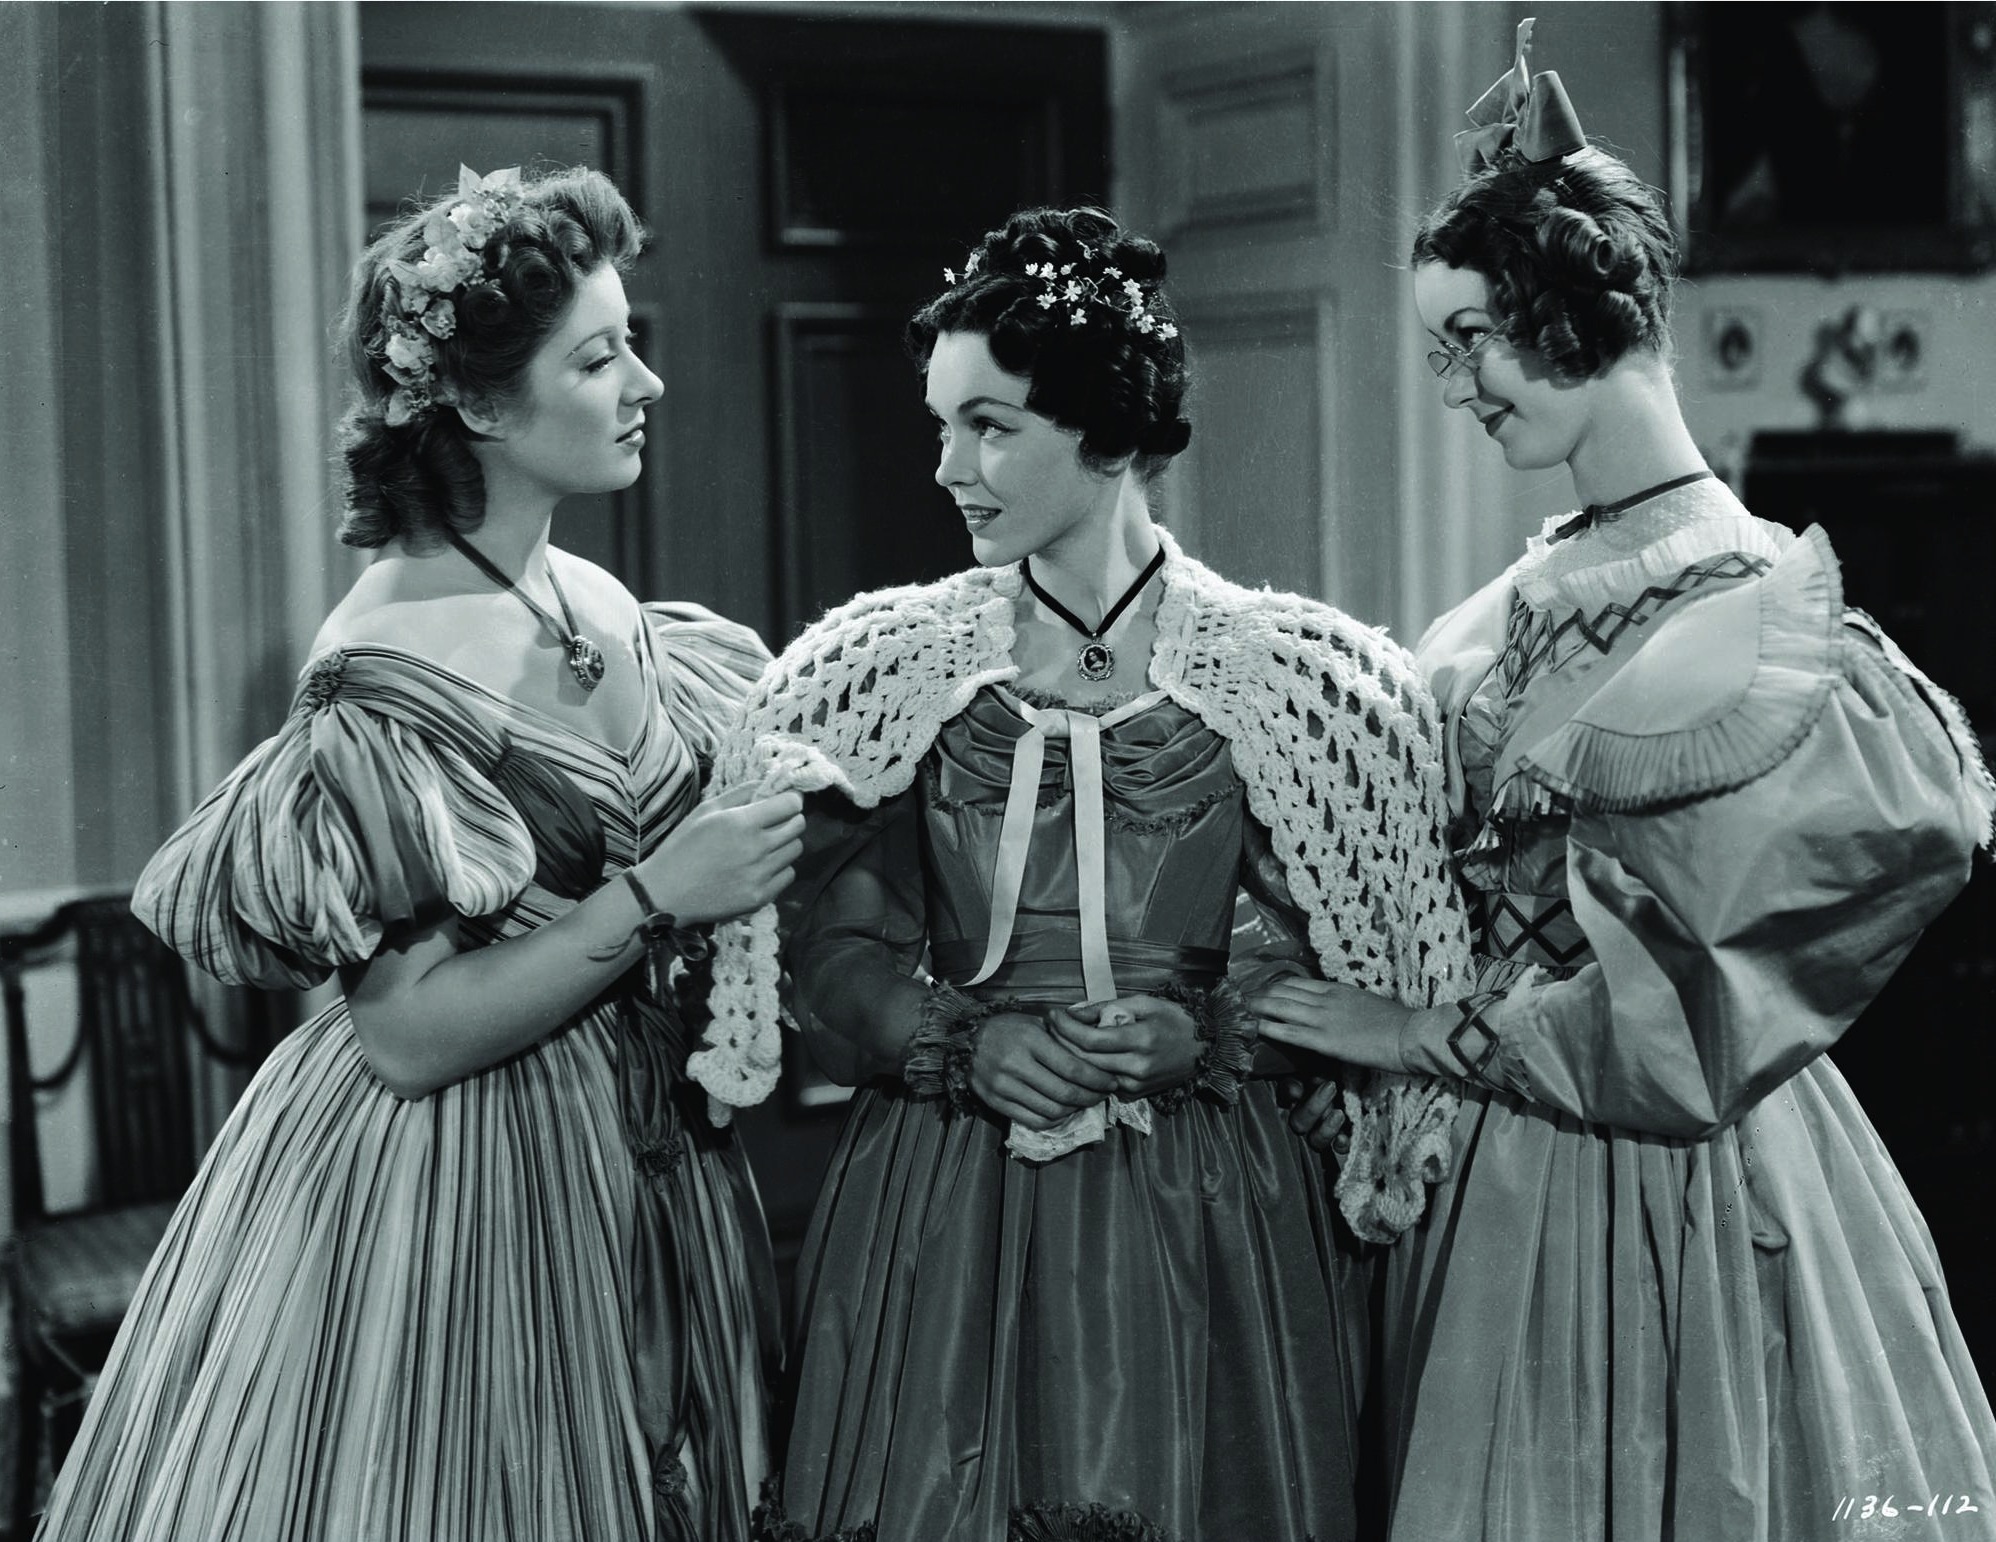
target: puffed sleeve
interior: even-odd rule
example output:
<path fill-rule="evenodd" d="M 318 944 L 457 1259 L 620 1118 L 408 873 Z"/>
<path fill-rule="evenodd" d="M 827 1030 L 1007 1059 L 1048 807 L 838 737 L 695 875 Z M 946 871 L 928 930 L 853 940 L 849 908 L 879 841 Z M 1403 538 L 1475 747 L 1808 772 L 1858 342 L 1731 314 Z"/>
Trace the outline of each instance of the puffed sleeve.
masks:
<path fill-rule="evenodd" d="M 308 989 L 343 964 L 365 961 L 377 950 L 387 927 L 430 924 L 451 914 L 482 915 L 503 909 L 536 873 L 535 846 L 515 806 L 474 762 L 475 752 L 347 699 L 303 701 L 279 733 L 255 749 L 154 855 L 136 886 L 132 907 L 142 921 L 187 960 L 227 983 Z"/>
<path fill-rule="evenodd" d="M 1267 829 L 1250 816 L 1244 821 L 1240 887 L 1230 952 L 1229 981 L 1244 996 L 1251 996 L 1280 978 L 1297 975 L 1317 976 L 1319 972 L 1309 937 L 1308 916 L 1293 902 L 1279 856 L 1275 855 Z"/>
<path fill-rule="evenodd" d="M 806 801 L 806 851 L 797 866 L 797 880 L 779 903 L 792 1013 L 821 1071 L 846 1086 L 901 1074 L 909 1043 L 923 1025 L 932 994 L 919 972 L 925 952 L 926 924 L 917 799 L 912 789 L 869 810 L 860 811 L 835 792 L 814 794 Z"/>
<path fill-rule="evenodd" d="M 1986 779 L 1948 702 L 1894 660 L 1888 644 L 1866 627 L 1845 626 L 1827 696 L 1797 745 L 1768 770 L 1732 789 L 1649 808 L 1582 807 L 1571 817 L 1567 853 L 1570 898 L 1595 958 L 1573 978 L 1546 984 L 1527 979 L 1479 1013 L 1480 1032 L 1459 1037 L 1493 1083 L 1582 1118 L 1645 1133 L 1702 1139 L 1725 1127 L 1832 1044 L 1877 994 L 1921 933 L 1966 882 L 1973 849 L 1987 837 Z M 1437 1046 L 1424 1046 L 1440 1068 L 1448 1062 Z"/>
<path fill-rule="evenodd" d="M 720 738 L 772 657 L 760 637 L 751 629 L 690 602 L 648 602 L 641 607 L 659 656 L 662 692 L 675 726 L 703 763 L 711 763 Z"/>

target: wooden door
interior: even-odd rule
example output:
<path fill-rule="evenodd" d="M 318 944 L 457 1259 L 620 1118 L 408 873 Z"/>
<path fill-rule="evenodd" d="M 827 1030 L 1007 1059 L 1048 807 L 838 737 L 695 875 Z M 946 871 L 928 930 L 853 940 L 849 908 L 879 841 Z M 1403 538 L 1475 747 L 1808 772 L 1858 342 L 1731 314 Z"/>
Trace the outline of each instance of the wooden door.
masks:
<path fill-rule="evenodd" d="M 959 265 L 969 244 L 1016 209 L 1037 204 L 1107 201 L 1103 44 L 1099 33 L 1028 28 L 835 21 L 729 11 L 706 16 L 704 26 L 759 107 L 758 188 L 775 299 L 768 317 L 774 460 L 772 598 L 778 634 L 786 636 L 827 607 L 861 590 L 941 576 L 965 565 L 969 551 L 955 512 L 931 481 L 936 447 L 901 331 L 913 306 L 940 290 L 944 265 Z"/>

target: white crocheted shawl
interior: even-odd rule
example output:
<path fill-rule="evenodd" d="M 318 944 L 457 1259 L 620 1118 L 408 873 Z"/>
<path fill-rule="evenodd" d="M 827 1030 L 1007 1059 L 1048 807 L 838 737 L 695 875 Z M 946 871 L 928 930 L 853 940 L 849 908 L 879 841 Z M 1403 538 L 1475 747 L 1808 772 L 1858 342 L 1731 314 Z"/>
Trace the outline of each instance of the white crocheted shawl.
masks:
<path fill-rule="evenodd" d="M 1232 584 L 1188 556 L 1160 529 L 1167 553 L 1149 681 L 1228 740 L 1250 811 L 1270 832 L 1294 902 L 1306 915 L 1322 976 L 1424 1007 L 1446 997 L 1468 964 L 1467 928 L 1446 853 L 1442 758 L 1434 702 L 1411 656 L 1385 636 L 1314 600 Z M 749 783 L 836 790 L 866 809 L 907 789 L 941 728 L 985 686 L 1015 678 L 1013 608 L 1023 583 L 1018 567 L 970 570 L 937 583 L 867 593 L 826 614 L 783 653 L 746 700 L 743 717 L 717 753 L 714 789 Z M 762 1101 L 776 1083 L 780 1060 L 777 940 L 773 908 L 717 928 L 711 1024 L 687 1071 L 711 1093 L 717 1115 Z M 1375 1114 L 1390 1092 L 1394 1133 L 1370 1157 L 1440 1176 L 1455 1099 L 1438 1084 L 1381 1077 L 1365 1100 Z"/>

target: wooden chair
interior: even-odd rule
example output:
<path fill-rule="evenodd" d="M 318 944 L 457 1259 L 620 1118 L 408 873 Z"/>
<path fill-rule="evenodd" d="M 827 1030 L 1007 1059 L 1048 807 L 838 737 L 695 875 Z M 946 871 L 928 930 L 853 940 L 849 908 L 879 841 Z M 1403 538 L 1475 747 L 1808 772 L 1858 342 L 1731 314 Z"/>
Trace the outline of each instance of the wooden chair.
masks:
<path fill-rule="evenodd" d="M 34 930 L 0 936 L 0 986 L 4 991 L 15 1234 L 5 1262 L 13 1291 L 20 1366 L 14 1508 L 15 1534 L 25 1542 L 39 1504 L 42 1473 L 57 1470 L 102 1358 L 196 1166 L 190 1043 L 226 1062 L 245 1063 L 253 1057 L 214 1042 L 191 995 L 180 960 L 137 921 L 124 897 L 72 901 Z M 96 1200 L 86 1211 L 48 1214 L 35 1115 L 36 1095 L 64 1086 L 87 1065 L 94 1130 Z M 25 976 L 30 968 L 56 963 L 73 947 L 78 1010 L 76 1035 L 53 1070 L 39 1074 L 30 1063 Z"/>

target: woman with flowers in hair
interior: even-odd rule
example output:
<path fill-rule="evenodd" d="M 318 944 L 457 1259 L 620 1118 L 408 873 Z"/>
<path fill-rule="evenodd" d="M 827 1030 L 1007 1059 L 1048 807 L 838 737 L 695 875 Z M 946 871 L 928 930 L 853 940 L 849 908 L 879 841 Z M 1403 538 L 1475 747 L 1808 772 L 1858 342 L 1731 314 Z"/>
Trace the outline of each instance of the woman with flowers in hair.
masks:
<path fill-rule="evenodd" d="M 1964 1539 L 1996 1537 L 1996 1423 L 1958 1330 L 1930 1236 L 1880 1140 L 1826 1054 L 1966 880 L 1974 849 L 1989 842 L 1995 792 L 1961 712 L 1863 613 L 1847 610 L 1828 540 L 1755 519 L 1707 469 L 1682 418 L 1669 371 L 1668 311 L 1677 253 L 1660 196 L 1583 136 L 1557 76 L 1526 72 L 1527 22 L 1515 70 L 1471 111 L 1466 177 L 1414 240 L 1414 293 L 1448 405 L 1472 412 L 1514 469 L 1567 467 L 1583 509 L 1550 524 L 1504 575 L 1434 625 L 1418 651 L 1446 717 L 1458 860 L 1478 938 L 1470 995 L 1429 1013 L 1337 986 L 1279 983 L 1256 1001 L 1265 1034 L 1365 1065 L 1463 1078 L 1455 1173 L 1384 1263 L 1384 1336 L 1377 1349 L 1395 1484 L 1394 1542 L 1532 1538 L 1771 1542 L 1840 1537 Z"/>
<path fill-rule="evenodd" d="M 1165 255 L 1099 211 L 1025 211 L 988 235 L 908 328 L 942 446 L 936 475 L 980 565 L 939 583 L 860 596 L 810 627 L 765 676 L 720 757 L 719 780 L 808 787 L 806 855 L 781 917 L 795 1019 L 825 1072 L 857 1090 L 800 1262 L 798 1358 L 784 1480 L 766 1515 L 778 1538 L 869 1537 L 885 1542 L 1042 1537 L 1348 1539 L 1355 1535 L 1354 1450 L 1366 1341 L 1363 1271 L 1336 1204 L 1364 1238 L 1388 1238 L 1417 1214 L 1453 1104 L 1436 1088 L 1398 1080 L 1340 1090 L 1359 1128 L 1337 1192 L 1277 1096 L 1291 1059 L 1258 1051 L 1241 993 L 1278 974 L 1347 980 L 1425 1003 L 1463 960 L 1467 935 L 1446 868 L 1434 723 L 1410 660 L 1384 637 L 1311 600 L 1231 585 L 1181 551 L 1150 514 L 1149 488 L 1187 443 L 1185 347 L 1163 288 Z M 777 1063 L 778 930 L 769 915 L 719 929 L 705 1076 L 743 1102 L 763 1095 Z"/>
<path fill-rule="evenodd" d="M 746 1542 L 750 1501 L 768 1465 L 764 1389 L 776 1338 L 766 1235 L 740 1148 L 684 1073 L 688 1031 L 680 977 L 707 954 L 703 925 L 762 906 L 787 882 L 802 823 L 796 796 L 700 798 L 717 732 L 766 658 L 752 634 L 692 605 L 639 606 L 608 574 L 548 543 L 557 500 L 631 484 L 659 382 L 632 351 L 622 275 L 640 251 L 641 227 L 603 176 L 580 170 L 535 178 L 464 173 L 457 191 L 394 222 L 358 261 L 343 326 L 356 392 L 343 429 L 349 485 L 343 538 L 376 556 L 322 628 L 287 719 L 174 834 L 140 879 L 134 908 L 177 952 L 226 981 L 306 988 L 338 972 L 343 998 L 286 1039 L 250 1084 L 177 1212 L 122 1328 L 43 1522 L 48 1542 L 142 1539 Z"/>

